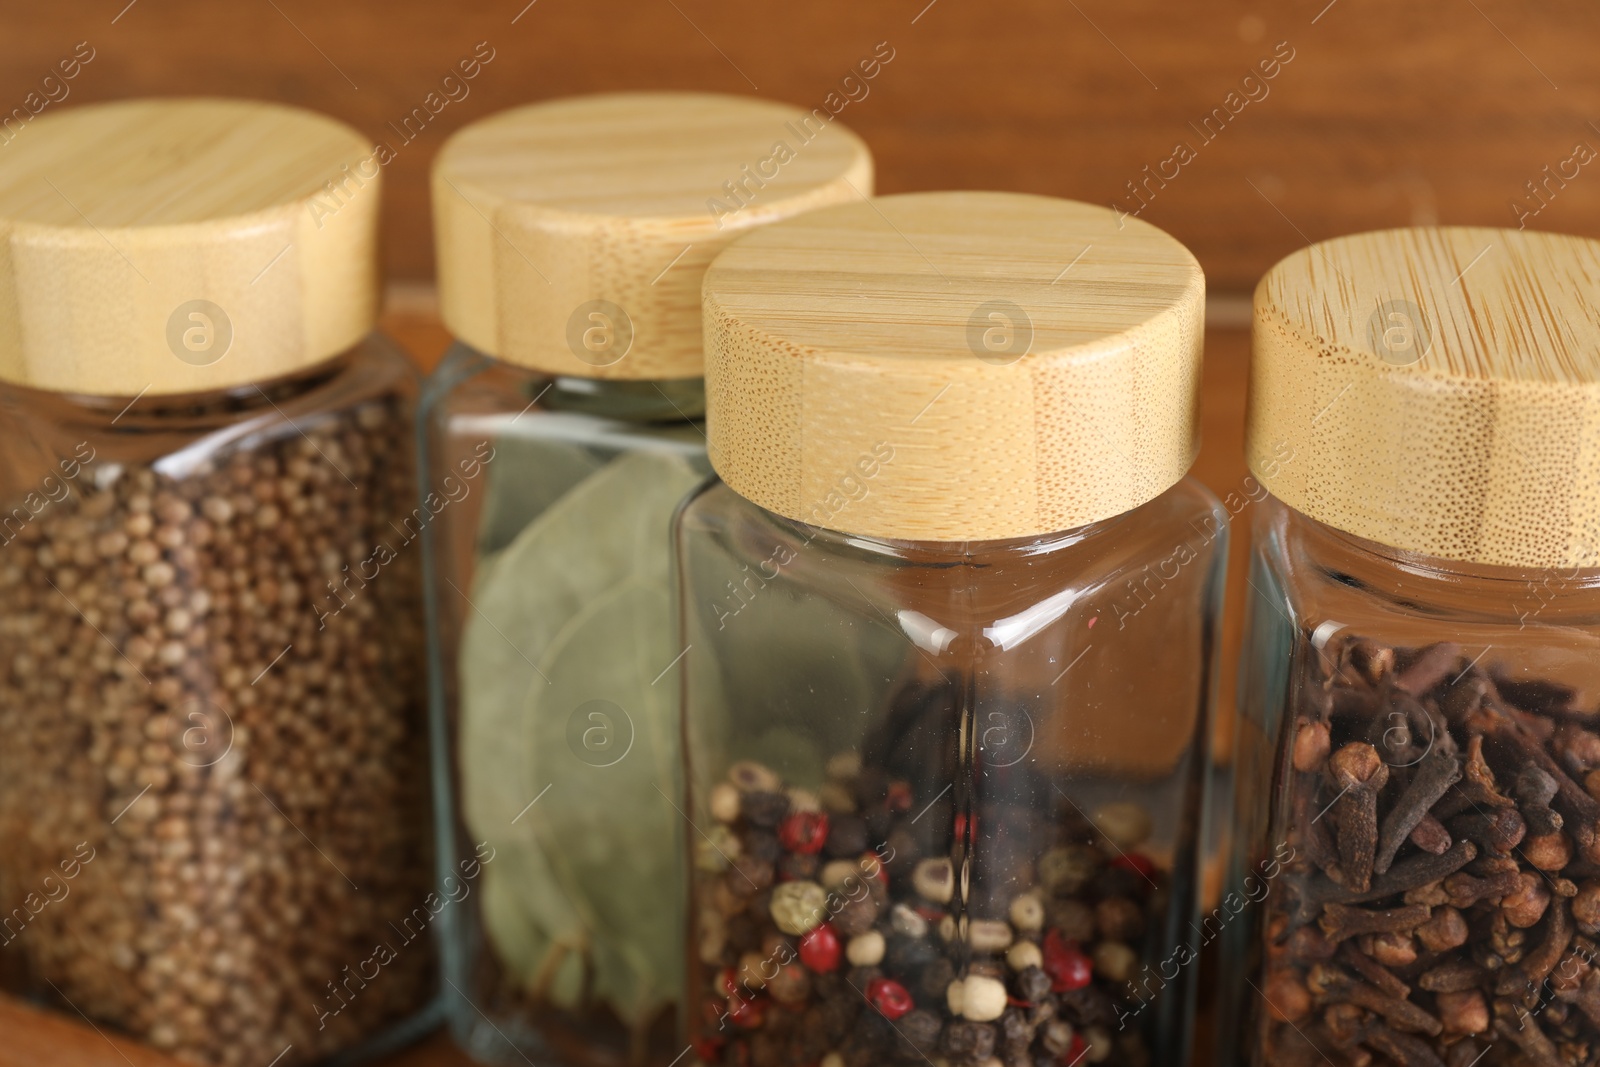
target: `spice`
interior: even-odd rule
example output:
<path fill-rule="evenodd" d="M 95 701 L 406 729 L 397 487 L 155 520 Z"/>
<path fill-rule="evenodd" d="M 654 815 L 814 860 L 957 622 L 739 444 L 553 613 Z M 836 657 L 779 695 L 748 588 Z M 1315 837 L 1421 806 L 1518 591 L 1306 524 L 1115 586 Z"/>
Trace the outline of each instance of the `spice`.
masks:
<path fill-rule="evenodd" d="M 282 1064 L 310 1062 L 354 1044 L 422 1003 L 433 985 L 430 941 L 412 915 L 429 898 L 424 731 L 418 695 L 417 580 L 414 555 L 392 554 L 379 573 L 356 576 L 354 564 L 395 539 L 389 523 L 410 516 L 416 488 L 405 448 L 394 447 L 410 431 L 407 405 L 394 398 L 277 422 L 220 446 L 207 439 L 154 461 L 129 455 L 143 417 L 166 428 L 173 413 L 147 397 L 99 447 L 69 495 L 35 517 L 0 556 L 0 906 L 7 916 L 85 842 L 94 852 L 62 901 L 3 933 L 6 954 L 23 960 L 28 988 L 191 1062 L 242 1065 L 284 1052 Z M 184 400 L 184 420 L 233 419 L 237 403 L 200 407 Z M 272 390 L 273 405 L 293 407 L 294 391 Z"/>
<path fill-rule="evenodd" d="M 1033 862 L 1014 865 L 1017 884 L 1003 895 L 963 887 L 950 857 L 919 855 L 932 817 L 906 782 L 861 762 L 852 751 L 831 759 L 825 791 L 836 798 L 821 881 L 752 881 L 744 857 L 779 850 L 776 867 L 813 846 L 816 835 L 787 832 L 802 815 L 771 769 L 745 760 L 707 793 L 722 817 L 716 832 L 729 831 L 729 860 L 701 862 L 697 873 L 699 957 L 711 978 L 702 1006 L 697 1043 L 704 1061 L 770 1067 L 819 1063 L 855 1067 L 932 1059 L 974 1067 L 997 1057 L 1011 1065 L 1070 1056 L 1094 1063 L 1148 1066 L 1149 1050 L 1135 1030 L 1116 1031 L 1118 1013 L 1135 1002 L 1132 986 L 1145 933 L 1165 891 L 1166 876 L 1151 863 L 1152 885 L 1112 861 L 1120 842 L 1133 849 L 1150 834 L 1146 813 L 1126 803 L 1095 810 L 1093 823 L 1064 803 L 1052 841 Z M 806 998 L 786 1001 L 773 987 L 773 978 L 798 965 L 810 975 Z M 878 843 L 861 853 L 858 838 L 840 841 L 840 828 L 870 827 Z M 1007 824 L 999 809 L 977 812 L 978 823 Z M 726 801 L 724 785 L 741 791 L 738 808 Z M 942 817 L 952 825 L 964 815 L 946 808 Z M 1075 926 L 1069 939 L 1059 919 Z"/>
<path fill-rule="evenodd" d="M 1573 692 L 1551 681 L 1496 675 L 1452 644 L 1393 648 L 1348 633 L 1331 639 L 1306 668 L 1288 762 L 1289 841 L 1303 857 L 1271 900 L 1266 928 L 1282 931 L 1269 948 L 1264 990 L 1269 1008 L 1261 1024 L 1265 1063 L 1301 1063 L 1318 1051 L 1338 1062 L 1357 1062 L 1361 1048 L 1399 1064 L 1593 1064 L 1600 1060 L 1600 999 L 1588 996 L 1600 935 L 1599 802 L 1577 783 L 1600 764 L 1600 738 L 1572 708 Z"/>
<path fill-rule="evenodd" d="M 462 810 L 469 834 L 511 860 L 484 867 L 484 932 L 507 981 L 487 999 L 486 1010 L 499 1008 L 504 996 L 520 1010 L 555 1008 L 579 1018 L 606 1012 L 635 1063 L 666 1048 L 650 1048 L 651 1033 L 667 1026 L 681 986 L 681 820 L 662 794 L 674 795 L 678 772 L 676 708 L 670 683 L 651 684 L 674 659 L 668 589 L 668 533 L 673 508 L 704 473 L 693 428 L 683 427 L 674 441 L 663 431 L 660 451 L 616 452 L 506 435 L 497 440 L 486 492 L 484 533 L 459 650 L 460 714 L 458 733 Z M 738 857 L 751 879 L 770 885 L 780 848 L 773 837 L 765 861 L 746 848 Z M 780 794 L 770 827 L 785 816 L 789 800 Z M 738 793 L 718 799 L 737 813 Z"/>

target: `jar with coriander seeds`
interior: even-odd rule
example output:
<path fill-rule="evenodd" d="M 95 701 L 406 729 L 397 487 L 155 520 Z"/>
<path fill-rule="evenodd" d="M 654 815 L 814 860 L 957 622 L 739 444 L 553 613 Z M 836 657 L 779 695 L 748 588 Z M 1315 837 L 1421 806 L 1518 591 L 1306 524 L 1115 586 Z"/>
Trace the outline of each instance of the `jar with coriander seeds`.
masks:
<path fill-rule="evenodd" d="M 395 531 L 416 519 L 410 431 L 416 382 L 407 360 L 372 330 L 378 301 L 376 239 L 380 181 L 368 144 L 342 123 L 298 109 L 228 99 L 130 100 L 51 112 L 0 157 L 0 613 L 0 970 L 5 988 L 197 1064 L 311 1063 L 374 1051 L 414 1033 L 436 990 L 428 904 L 433 883 L 421 653 L 420 552 Z M 327 210 L 329 182 L 343 188 L 336 212 Z"/>
<path fill-rule="evenodd" d="M 969 192 L 904 195 L 819 211 L 741 238 L 710 266 L 704 289 L 710 458 L 719 476 L 681 508 L 676 534 L 692 877 L 688 1026 L 701 1063 L 852 1067 L 884 1064 L 1187 1063 L 1197 958 L 1194 937 L 1202 795 L 1228 520 L 1217 499 L 1185 476 L 1194 456 L 1205 286 L 1197 261 L 1166 233 L 1103 208 L 1038 196 Z"/>
<path fill-rule="evenodd" d="M 427 533 L 432 699 L 442 747 L 438 811 L 445 871 L 480 853 L 490 856 L 475 894 L 448 917 L 446 1000 L 455 1040 L 483 1062 L 667 1066 L 683 1051 L 675 1032 L 682 987 L 682 852 L 675 668 L 669 581 L 671 515 L 682 498 L 707 476 L 699 287 L 707 264 L 732 238 L 777 219 L 871 194 L 872 158 L 854 133 L 814 113 L 750 98 L 689 93 L 624 93 L 550 101 L 505 112 L 465 127 L 444 146 L 432 174 L 442 316 L 459 341 L 427 384 L 420 422 L 424 488 L 442 501 Z"/>
<path fill-rule="evenodd" d="M 1449 227 L 1379 231 L 1322 242 L 1282 260 L 1257 287 L 1247 450 L 1253 471 L 1271 495 L 1257 514 L 1241 685 L 1234 891 L 1256 903 L 1225 930 L 1226 1018 L 1238 1018 L 1219 1062 L 1264 1065 L 1564 1065 L 1600 1063 L 1600 485 L 1600 241 L 1529 231 Z"/>

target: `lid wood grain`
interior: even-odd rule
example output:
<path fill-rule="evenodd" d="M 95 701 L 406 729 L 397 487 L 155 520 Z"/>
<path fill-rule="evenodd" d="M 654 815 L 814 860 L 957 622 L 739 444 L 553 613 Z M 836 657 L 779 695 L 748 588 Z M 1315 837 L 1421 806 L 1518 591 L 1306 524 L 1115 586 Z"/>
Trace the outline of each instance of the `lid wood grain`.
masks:
<path fill-rule="evenodd" d="M 289 374 L 349 348 L 371 329 L 378 308 L 377 219 L 382 175 L 371 146 L 346 125 L 307 111 L 265 103 L 218 99 L 178 98 L 117 102 L 50 111 L 0 153 L 0 379 L 43 389 L 111 396 L 207 392 Z"/>
<path fill-rule="evenodd" d="M 1197 262 L 1181 244 L 1152 226 L 1101 207 L 1022 194 L 954 192 L 901 195 L 819 211 L 751 234 L 732 245 L 708 270 L 705 287 L 708 423 L 712 463 L 732 489 L 777 514 L 849 533 L 907 540 L 952 541 L 1022 537 L 1069 529 L 1128 511 L 1162 493 L 1185 474 L 1196 453 L 1205 284 Z"/>
<path fill-rule="evenodd" d="M 728 242 L 750 229 L 818 207 L 862 199 L 873 191 L 873 163 L 864 143 L 827 113 L 738 96 L 665 92 L 607 94 L 558 100 L 506 111 L 465 127 L 446 142 L 433 169 L 432 188 L 442 317 L 455 335 L 482 352 L 541 371 L 595 378 L 658 379 L 697 377 L 703 372 L 699 288 L 706 266 Z"/>
<path fill-rule="evenodd" d="M 1287 257 L 1263 278 L 1256 291 L 1247 449 L 1253 471 L 1268 490 L 1295 509 L 1340 530 L 1399 549 L 1469 563 L 1523 567 L 1600 567 L 1600 241 L 1510 229 L 1442 227 L 1381 231 L 1325 241 Z"/>

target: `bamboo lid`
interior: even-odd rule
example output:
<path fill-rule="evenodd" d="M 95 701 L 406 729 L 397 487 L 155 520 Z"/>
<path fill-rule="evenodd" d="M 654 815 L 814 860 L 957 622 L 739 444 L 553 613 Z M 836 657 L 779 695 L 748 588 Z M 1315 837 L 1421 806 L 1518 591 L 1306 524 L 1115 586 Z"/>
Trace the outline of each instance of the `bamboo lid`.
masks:
<path fill-rule="evenodd" d="M 828 209 L 758 231 L 731 246 L 708 270 L 704 292 L 710 452 L 717 473 L 738 493 L 779 515 L 849 533 L 893 539 L 951 541 L 1013 538 L 1069 529 L 1125 512 L 1159 495 L 1185 474 L 1197 450 L 1197 398 L 1203 334 L 1204 281 L 1195 258 L 1168 234 L 1103 207 L 1022 194 L 957 192 L 903 195 Z"/>
<path fill-rule="evenodd" d="M 872 193 L 873 165 L 867 146 L 828 114 L 738 96 L 657 92 L 584 96 L 519 107 L 473 123 L 449 138 L 433 167 L 432 187 L 441 310 L 445 322 L 463 342 L 501 359 L 548 373 L 632 380 L 699 377 L 703 369 L 699 290 L 705 267 L 728 242 L 749 229 L 819 207 L 859 199 Z"/>
<path fill-rule="evenodd" d="M 1528 231 L 1450 227 L 1392 230 L 1334 239 L 1294 253 L 1271 270 L 1256 288 L 1247 448 L 1252 468 L 1267 490 L 1295 509 L 1340 530 L 1399 549 L 1463 562 L 1526 567 L 1600 567 L 1600 241 Z"/>
<path fill-rule="evenodd" d="M 34 121 L 0 153 L 0 380 L 48 390 L 110 396 L 206 392 L 279 377 L 316 363 L 350 347 L 372 328 L 378 305 L 376 234 L 381 178 L 372 149 L 348 126 L 309 111 L 263 103 L 202 97 L 124 101 L 52 111 Z"/>

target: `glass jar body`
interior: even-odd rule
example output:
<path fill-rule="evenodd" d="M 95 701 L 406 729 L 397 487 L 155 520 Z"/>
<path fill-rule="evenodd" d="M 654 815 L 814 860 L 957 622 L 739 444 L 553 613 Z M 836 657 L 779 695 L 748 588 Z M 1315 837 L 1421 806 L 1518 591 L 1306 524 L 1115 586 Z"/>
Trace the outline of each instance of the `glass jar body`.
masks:
<path fill-rule="evenodd" d="M 1188 944 L 1196 903 L 1206 740 L 1227 529 L 1224 511 L 1206 490 L 1187 479 L 1141 508 L 1106 522 L 1046 538 L 959 544 L 889 542 L 846 536 L 772 515 L 716 482 L 685 505 L 678 528 L 689 820 L 694 824 L 688 1027 L 704 1063 L 810 1064 L 836 1052 L 845 1064 L 1083 1058 L 1114 1065 L 1187 1062 L 1197 954 Z M 838 516 L 892 457 L 863 457 L 863 478 L 825 506 Z"/>
<path fill-rule="evenodd" d="M 307 1063 L 379 1047 L 404 1030 L 435 994 L 433 950 L 424 930 L 401 939 L 394 932 L 427 897 L 432 863 L 427 817 L 426 726 L 421 692 L 420 555 L 398 543 L 390 526 L 410 517 L 416 489 L 409 437 L 417 386 L 409 362 L 382 339 L 370 338 L 342 356 L 288 379 L 206 396 L 87 398 L 0 387 L 0 728 L 8 740 L 0 749 L 0 972 L 4 987 L 133 1034 L 192 1063 L 233 1064 L 283 1053 L 282 1063 Z"/>
<path fill-rule="evenodd" d="M 1473 566 L 1411 555 L 1342 534 L 1270 498 L 1258 511 L 1240 692 L 1235 852 L 1228 871 L 1234 895 L 1249 901 L 1249 914 L 1226 930 L 1224 1015 L 1246 1023 L 1225 1036 L 1224 1063 L 1354 1062 L 1362 1054 L 1382 1063 L 1562 1062 L 1600 1036 L 1600 1026 L 1576 1006 L 1597 945 L 1586 889 L 1600 859 L 1600 805 L 1586 790 L 1586 774 L 1600 766 L 1593 705 L 1581 702 L 1600 687 L 1600 572 L 1585 569 L 1519 570 Z"/>
<path fill-rule="evenodd" d="M 478 1059 L 495 1063 L 666 1064 L 673 1059 L 681 970 L 681 831 L 666 799 L 679 793 L 675 689 L 658 678 L 673 658 L 669 584 L 671 516 L 680 500 L 709 473 L 702 430 L 703 390 L 698 379 L 655 383 L 556 379 L 509 365 L 458 344 L 429 379 L 420 419 L 428 524 L 428 583 L 432 699 L 441 752 L 438 820 L 444 888 L 461 902 L 450 910 L 446 942 L 447 1006 L 455 1039 Z"/>

